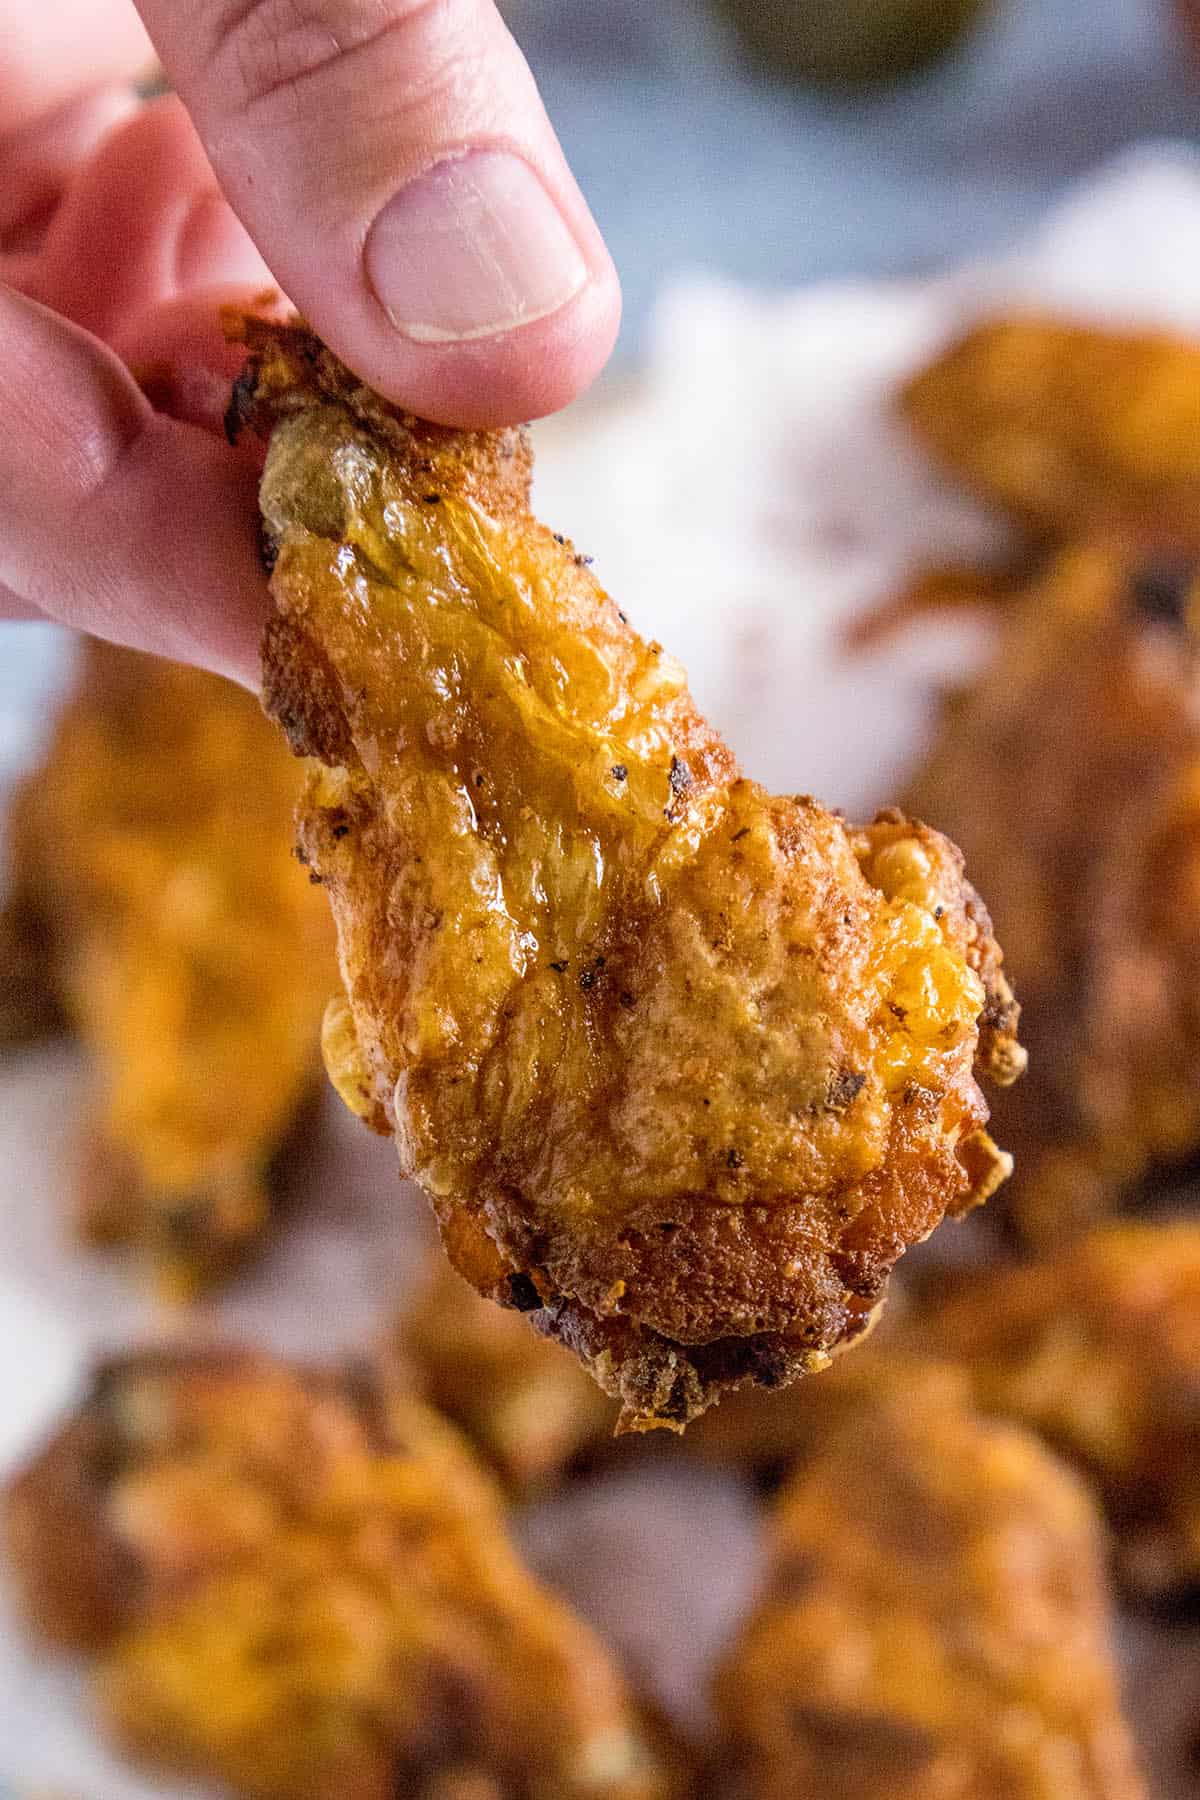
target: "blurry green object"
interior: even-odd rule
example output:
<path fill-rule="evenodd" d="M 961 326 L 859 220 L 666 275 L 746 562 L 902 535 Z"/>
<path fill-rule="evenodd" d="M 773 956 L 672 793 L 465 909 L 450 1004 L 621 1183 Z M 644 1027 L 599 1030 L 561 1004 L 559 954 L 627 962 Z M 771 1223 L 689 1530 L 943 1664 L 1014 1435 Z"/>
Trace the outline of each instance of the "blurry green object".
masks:
<path fill-rule="evenodd" d="M 720 12 L 733 22 L 754 59 L 778 72 L 831 85 L 885 82 L 907 75 L 951 48 L 985 10 L 989 0 L 714 0 Z"/>

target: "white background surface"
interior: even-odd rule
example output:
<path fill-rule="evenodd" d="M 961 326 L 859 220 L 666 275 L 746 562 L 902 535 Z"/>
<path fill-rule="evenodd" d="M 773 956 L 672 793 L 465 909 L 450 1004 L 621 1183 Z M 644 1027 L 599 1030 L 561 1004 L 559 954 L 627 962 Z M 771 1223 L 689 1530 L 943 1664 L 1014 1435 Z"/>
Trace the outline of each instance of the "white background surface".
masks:
<path fill-rule="evenodd" d="M 929 558 L 984 554 L 1001 542 L 997 526 L 942 489 L 888 421 L 891 386 L 964 318 L 1012 296 L 1131 318 L 1161 318 L 1200 331 L 1200 167 L 1186 151 L 1131 157 L 1072 198 L 1018 257 L 929 284 L 821 287 L 773 300 L 709 283 L 674 289 L 659 307 L 644 381 L 539 429 L 538 511 L 595 557 L 597 571 L 644 634 L 657 636 L 690 667 L 696 693 L 755 774 L 783 791 L 811 791 L 858 814 L 889 798 L 919 746 L 938 684 L 980 652 L 980 629 L 926 624 L 882 652 L 849 661 L 837 647 L 838 626 Z M 18 1457 L 70 1396 L 97 1347 L 160 1331 L 227 1329 L 315 1357 L 365 1340 L 418 1263 L 426 1229 L 419 1199 L 397 1185 L 390 1151 L 333 1109 L 293 1228 L 261 1267 L 197 1319 L 158 1318 L 118 1263 L 84 1255 L 64 1241 L 73 1128 L 83 1076 L 73 1051 L 55 1046 L 0 1065 L 0 1467 Z M 706 1660 L 754 1577 L 754 1541 L 748 1500 L 736 1483 L 663 1465 L 553 1504 L 525 1528 L 540 1560 L 606 1621 L 669 1698 L 694 1693 Z M 78 1673 L 29 1649 L 0 1612 L 0 1772 L 22 1786 L 50 1782 L 90 1800 L 128 1800 L 176 1791 L 139 1782 L 108 1760 L 91 1732 Z M 64 669 L 63 645 L 41 629 L 0 626 L 0 776 L 9 776 L 33 752 Z M 622 1553 L 627 1581 L 596 1581 L 597 1559 Z M 695 1569 L 720 1565 L 723 1579 L 696 1584 Z M 634 1598 L 613 1618 L 613 1592 Z"/>

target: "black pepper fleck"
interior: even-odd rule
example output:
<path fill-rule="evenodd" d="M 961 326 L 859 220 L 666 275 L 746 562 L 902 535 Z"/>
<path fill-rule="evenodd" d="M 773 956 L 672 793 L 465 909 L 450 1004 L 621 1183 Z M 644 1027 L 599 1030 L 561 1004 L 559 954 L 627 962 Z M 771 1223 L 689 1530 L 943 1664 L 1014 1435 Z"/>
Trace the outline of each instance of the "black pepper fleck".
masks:
<path fill-rule="evenodd" d="M 729 1168 L 735 1170 L 742 1168 L 744 1164 L 744 1158 L 741 1152 L 734 1148 L 730 1148 L 727 1153 L 726 1158 L 726 1163 Z"/>
<path fill-rule="evenodd" d="M 593 962 L 581 971 L 579 977 L 579 986 L 582 991 L 589 992 L 594 988 L 605 966 L 605 959 L 602 955 L 596 957 Z"/>
<path fill-rule="evenodd" d="M 612 766 L 611 771 L 612 777 L 619 782 L 624 782 L 627 778 L 628 773 L 627 766 L 623 764 L 617 764 Z"/>
<path fill-rule="evenodd" d="M 866 1084 L 866 1076 L 862 1072 L 847 1068 L 835 1072 L 831 1077 L 827 1091 L 826 1103 L 827 1109 L 836 1113 L 844 1111 L 854 1100 Z"/>
<path fill-rule="evenodd" d="M 566 971 L 569 965 L 567 959 L 550 961 L 549 967 L 555 972 L 562 973 Z"/>

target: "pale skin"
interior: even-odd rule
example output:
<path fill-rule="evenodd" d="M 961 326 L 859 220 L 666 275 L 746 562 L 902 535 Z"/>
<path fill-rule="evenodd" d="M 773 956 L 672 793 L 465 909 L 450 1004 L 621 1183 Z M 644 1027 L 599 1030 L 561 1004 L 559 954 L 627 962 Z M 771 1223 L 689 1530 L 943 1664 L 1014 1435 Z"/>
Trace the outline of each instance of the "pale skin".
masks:
<path fill-rule="evenodd" d="M 604 365 L 617 330 L 620 294 L 612 265 L 543 110 L 527 66 L 490 0 L 138 0 L 0 0 L 0 618 L 45 618 L 258 683 L 258 639 L 267 596 L 257 552 L 253 457 L 229 451 L 218 427 L 237 357 L 220 340 L 217 303 L 281 289 L 360 377 L 406 408 L 453 425 L 494 426 L 556 410 L 580 393 Z M 178 96 L 139 106 L 133 84 L 158 56 Z"/>

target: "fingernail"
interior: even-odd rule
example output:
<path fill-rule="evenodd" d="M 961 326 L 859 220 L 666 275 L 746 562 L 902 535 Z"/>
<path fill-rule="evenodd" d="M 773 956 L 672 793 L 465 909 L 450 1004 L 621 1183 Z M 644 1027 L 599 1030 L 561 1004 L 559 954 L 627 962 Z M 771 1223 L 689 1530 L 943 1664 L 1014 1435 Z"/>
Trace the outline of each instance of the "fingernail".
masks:
<path fill-rule="evenodd" d="M 177 290 L 186 293 L 197 287 L 226 282 L 260 285 L 272 278 L 256 247 L 232 210 L 220 195 L 214 193 L 200 196 L 194 201 L 180 225 L 175 244 L 175 281 Z"/>
<path fill-rule="evenodd" d="M 494 335 L 553 314 L 585 286 L 589 270 L 574 236 L 534 170 L 520 158 L 505 152 L 479 151 L 441 162 L 401 190 L 374 220 L 365 245 L 365 266 L 370 283 L 396 329 L 416 342 L 449 342 Z"/>

